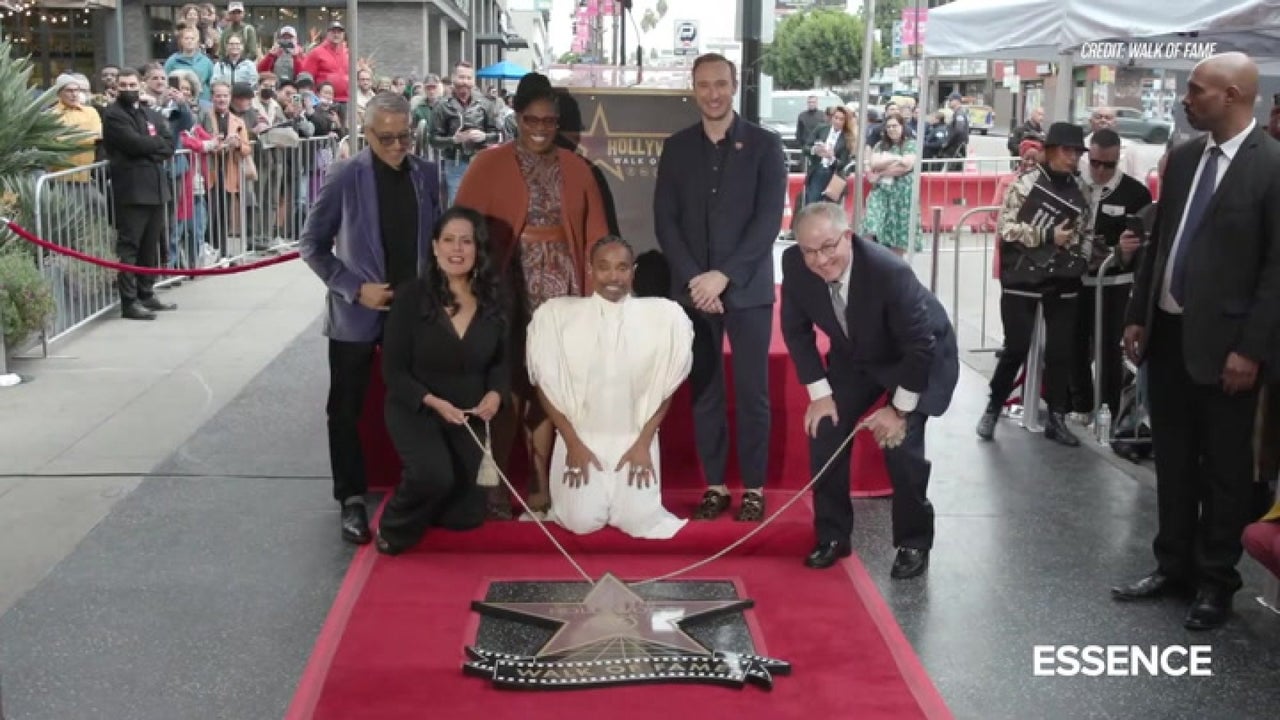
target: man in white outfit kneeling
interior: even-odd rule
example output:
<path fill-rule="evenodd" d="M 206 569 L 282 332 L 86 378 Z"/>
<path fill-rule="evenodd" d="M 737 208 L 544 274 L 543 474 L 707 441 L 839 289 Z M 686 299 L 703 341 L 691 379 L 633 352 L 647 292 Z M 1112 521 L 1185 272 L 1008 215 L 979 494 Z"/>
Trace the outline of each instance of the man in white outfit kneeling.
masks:
<path fill-rule="evenodd" d="M 674 394 L 692 368 L 693 325 L 678 304 L 662 298 L 639 298 L 631 296 L 635 257 L 628 243 L 615 236 L 606 236 L 592 247 L 589 259 L 595 293 L 589 297 L 562 297 L 546 301 L 533 314 L 527 337 L 527 365 L 530 378 L 558 433 L 552 455 L 549 519 L 576 533 L 586 534 L 611 525 L 637 538 L 666 539 L 675 535 L 687 522 L 672 515 L 661 504 L 658 429 Z"/>

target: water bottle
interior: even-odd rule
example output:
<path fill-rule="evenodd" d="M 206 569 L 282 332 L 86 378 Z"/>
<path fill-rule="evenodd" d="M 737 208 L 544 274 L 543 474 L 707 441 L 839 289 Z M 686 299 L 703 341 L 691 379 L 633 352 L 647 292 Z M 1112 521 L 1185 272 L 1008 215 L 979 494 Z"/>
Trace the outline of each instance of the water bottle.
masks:
<path fill-rule="evenodd" d="M 1095 423 L 1098 443 L 1105 444 L 1110 443 L 1111 437 L 1111 429 L 1112 417 L 1108 405 L 1103 403 L 1098 411 Z"/>

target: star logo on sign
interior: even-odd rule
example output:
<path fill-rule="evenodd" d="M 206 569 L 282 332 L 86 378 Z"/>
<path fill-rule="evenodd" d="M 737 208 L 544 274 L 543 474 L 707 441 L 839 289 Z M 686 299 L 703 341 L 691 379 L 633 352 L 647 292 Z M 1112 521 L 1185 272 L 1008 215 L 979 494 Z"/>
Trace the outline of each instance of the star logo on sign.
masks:
<path fill-rule="evenodd" d="M 625 180 L 626 174 L 622 166 L 616 160 L 610 161 L 609 143 L 611 139 L 620 138 L 624 141 L 664 141 L 670 134 L 647 132 L 614 132 L 610 126 L 603 102 L 596 106 L 590 126 L 581 134 L 578 144 L 579 151 L 589 162 L 615 177 L 620 181 Z"/>
<path fill-rule="evenodd" d="M 484 614 L 544 625 L 557 630 L 555 634 L 536 654 L 537 659 L 557 658 L 563 659 L 586 653 L 597 659 L 604 655 L 623 659 L 667 655 L 713 655 L 712 651 L 697 642 L 681 628 L 681 623 L 697 618 L 707 618 L 750 608 L 754 603 L 748 599 L 722 600 L 645 600 L 611 573 L 607 573 L 592 588 L 582 602 L 504 603 L 473 602 L 473 609 Z"/>

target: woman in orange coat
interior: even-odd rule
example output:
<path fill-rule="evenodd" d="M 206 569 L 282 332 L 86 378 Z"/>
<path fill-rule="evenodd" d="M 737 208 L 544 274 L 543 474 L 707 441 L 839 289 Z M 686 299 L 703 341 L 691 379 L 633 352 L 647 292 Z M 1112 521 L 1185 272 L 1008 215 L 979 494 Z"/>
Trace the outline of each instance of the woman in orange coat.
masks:
<path fill-rule="evenodd" d="M 513 106 L 518 120 L 518 139 L 475 155 L 460 185 L 455 202 L 483 213 L 489 222 L 489 238 L 514 300 L 512 330 L 513 402 L 504 404 L 510 411 L 494 429 L 494 455 L 500 463 L 510 458 L 518 424 L 523 421 L 532 473 L 528 504 L 536 510 L 544 510 L 549 503 L 548 480 L 550 457 L 554 437 L 552 424 L 541 408 L 529 381 L 524 361 L 524 337 L 532 312 L 547 299 L 569 295 L 584 296 L 593 291 L 588 280 L 587 252 L 592 243 L 609 233 L 606 210 L 598 183 L 585 159 L 555 145 L 559 118 L 557 95 L 546 76 L 532 72 L 520 81 Z M 499 499 L 492 514 L 509 515 Z"/>

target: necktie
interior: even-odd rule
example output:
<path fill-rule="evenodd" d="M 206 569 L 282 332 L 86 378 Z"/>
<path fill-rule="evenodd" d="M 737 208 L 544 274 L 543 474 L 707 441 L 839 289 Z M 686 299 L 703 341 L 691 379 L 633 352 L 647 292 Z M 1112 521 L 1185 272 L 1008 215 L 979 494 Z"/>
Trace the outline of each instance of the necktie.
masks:
<path fill-rule="evenodd" d="M 846 337 L 848 337 L 848 331 L 846 314 L 847 312 L 847 305 L 841 294 L 842 283 L 839 281 L 833 281 L 829 283 L 830 294 L 837 321 Z"/>
<path fill-rule="evenodd" d="M 1215 146 L 1210 149 L 1209 153 L 1187 209 L 1183 231 L 1176 249 L 1170 285 L 1170 294 L 1180 307 L 1184 303 L 1187 265 L 1189 249 L 1203 219 L 1204 214 L 1214 193 L 1217 179 L 1217 164 L 1221 151 L 1219 147 Z"/>

